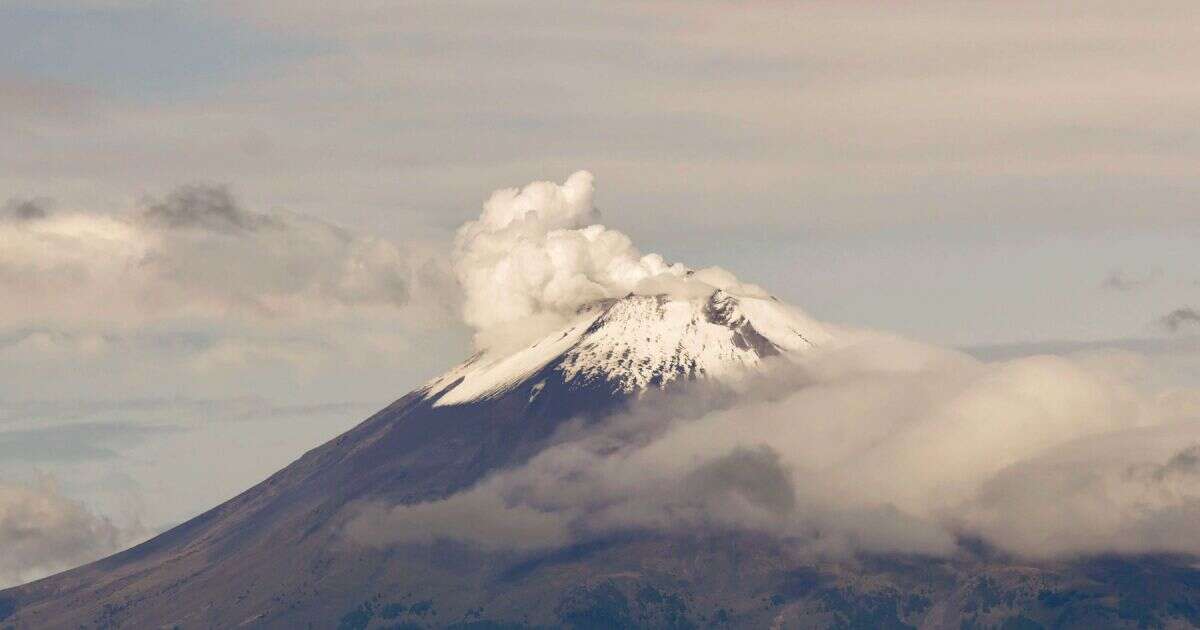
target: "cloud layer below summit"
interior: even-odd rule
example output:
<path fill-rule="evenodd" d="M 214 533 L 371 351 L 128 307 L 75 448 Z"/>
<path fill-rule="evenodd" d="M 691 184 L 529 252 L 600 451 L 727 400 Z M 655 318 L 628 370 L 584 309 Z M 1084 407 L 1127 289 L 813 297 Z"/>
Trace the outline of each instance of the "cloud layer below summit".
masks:
<path fill-rule="evenodd" d="M 475 487 L 441 501 L 410 506 L 370 506 L 348 529 L 351 539 L 372 545 L 454 539 L 497 550 L 551 548 L 629 531 L 703 532 L 739 530 L 777 535 L 803 554 L 836 555 L 865 552 L 949 555 L 959 552 L 961 540 L 980 540 L 1002 551 L 1035 559 L 1104 553 L 1200 552 L 1193 525 L 1200 508 L 1200 391 L 1156 385 L 1152 366 L 1130 353 L 1096 352 L 1069 357 L 1037 356 L 986 363 L 956 352 L 878 334 L 842 330 L 840 341 L 795 366 L 782 360 L 769 375 L 731 390 L 699 386 L 674 395 L 646 397 L 629 413 L 593 427 L 564 429 L 559 442 L 517 469 L 498 472 Z"/>

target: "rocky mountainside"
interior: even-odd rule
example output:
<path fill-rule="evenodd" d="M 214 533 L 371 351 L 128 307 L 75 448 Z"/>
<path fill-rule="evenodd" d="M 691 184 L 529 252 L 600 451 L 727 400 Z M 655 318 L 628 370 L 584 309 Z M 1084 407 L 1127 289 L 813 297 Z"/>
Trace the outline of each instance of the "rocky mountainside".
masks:
<path fill-rule="evenodd" d="M 623 532 L 562 547 L 530 551 L 490 550 L 451 540 L 364 547 L 346 539 L 346 526 L 365 502 L 405 505 L 444 498 L 471 487 L 492 473 L 521 464 L 546 448 L 565 421 L 599 418 L 656 388 L 684 388 L 696 378 L 734 379 L 765 366 L 765 358 L 801 356 L 832 339 L 819 325 L 773 299 L 735 297 L 720 291 L 688 299 L 636 295 L 589 305 L 561 329 L 514 353 L 482 353 L 396 402 L 241 495 L 145 543 L 95 563 L 0 593 L 0 628 L 268 628 L 783 627 L 909 628 L 1200 627 L 1200 570 L 1192 558 L 1160 557 L 1031 564 L 1002 557 L 967 540 L 959 557 L 866 556 L 836 561 L 793 556 L 785 541 L 739 532 Z"/>

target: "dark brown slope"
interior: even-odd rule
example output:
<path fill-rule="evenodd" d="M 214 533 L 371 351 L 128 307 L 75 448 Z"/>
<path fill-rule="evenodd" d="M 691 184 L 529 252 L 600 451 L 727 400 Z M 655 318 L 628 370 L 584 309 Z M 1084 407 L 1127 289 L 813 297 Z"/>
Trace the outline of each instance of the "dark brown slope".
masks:
<path fill-rule="evenodd" d="M 436 398 L 452 387 L 443 382 L 434 396 L 420 390 L 405 397 L 232 500 L 126 552 L 71 571 L 0 593 L 0 616 L 17 627 L 147 626 L 226 627 L 246 622 L 258 625 L 286 625 L 300 620 L 327 621 L 351 598 L 356 600 L 389 575 L 409 575 L 428 580 L 445 572 L 447 559 L 439 552 L 411 548 L 381 552 L 353 547 L 342 539 L 343 526 L 361 502 L 413 503 L 446 497 L 475 483 L 488 473 L 523 461 L 542 449 L 559 424 L 574 417 L 598 417 L 624 404 L 630 390 L 611 373 L 566 371 L 564 353 L 499 396 L 463 404 L 435 407 Z M 652 331 L 661 324 L 663 297 L 631 297 L 599 303 L 601 315 L 580 341 L 595 349 L 598 338 L 619 340 L 627 327 Z M 754 328 L 731 315 L 716 323 L 742 336 Z M 671 362 L 660 369 L 676 370 L 683 379 L 697 376 L 687 362 Z"/>
<path fill-rule="evenodd" d="M 228 627 L 255 618 L 264 623 L 279 616 L 323 618 L 333 613 L 338 590 L 356 594 L 370 587 L 370 576 L 340 577 L 331 583 L 329 576 L 353 571 L 361 562 L 340 539 L 341 526 L 355 502 L 375 500 L 404 503 L 442 498 L 471 485 L 488 472 L 524 460 L 541 448 L 559 422 L 572 417 L 597 413 L 621 403 L 604 388 L 546 387 L 532 402 L 528 383 L 498 398 L 477 404 L 437 407 L 419 391 L 407 396 L 235 498 L 151 540 L 105 560 L 0 593 L 0 622 L 19 628 L 83 627 Z M 529 383 L 545 380 L 537 375 Z"/>

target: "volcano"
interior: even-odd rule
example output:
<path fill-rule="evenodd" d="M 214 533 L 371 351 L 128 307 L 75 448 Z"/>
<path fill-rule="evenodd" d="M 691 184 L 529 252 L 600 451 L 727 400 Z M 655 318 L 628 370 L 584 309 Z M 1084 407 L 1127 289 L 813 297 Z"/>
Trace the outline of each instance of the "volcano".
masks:
<path fill-rule="evenodd" d="M 345 532 L 363 505 L 406 506 L 444 499 L 529 460 L 559 440 L 566 422 L 598 422 L 658 389 L 685 392 L 699 381 L 735 382 L 781 361 L 797 360 L 836 340 L 824 327 L 774 298 L 736 296 L 717 289 L 701 296 L 632 295 L 589 303 L 557 330 L 516 351 L 481 353 L 417 389 L 228 502 L 131 549 L 83 567 L 0 593 L 0 626 L 15 628 L 269 628 L 784 627 L 1158 627 L 1200 624 L 1200 571 L 1186 558 L 1156 557 L 1029 564 L 1006 559 L 964 540 L 962 555 L 951 558 L 865 555 L 837 560 L 792 558 L 784 541 L 751 532 L 708 530 L 686 532 L 622 531 L 532 550 L 490 549 L 447 538 L 385 545 L 357 545 Z"/>

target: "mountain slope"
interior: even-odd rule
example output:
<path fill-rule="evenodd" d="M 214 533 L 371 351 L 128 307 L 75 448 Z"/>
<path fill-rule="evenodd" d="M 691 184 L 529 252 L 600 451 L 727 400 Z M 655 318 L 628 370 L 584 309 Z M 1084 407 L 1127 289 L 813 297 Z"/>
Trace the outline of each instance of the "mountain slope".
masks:
<path fill-rule="evenodd" d="M 996 557 L 983 548 L 949 559 L 889 556 L 830 561 L 794 556 L 787 542 L 746 532 L 619 533 L 547 551 L 490 551 L 450 541 L 368 547 L 346 540 L 345 527 L 365 503 L 412 504 L 448 497 L 501 470 L 516 466 L 545 449 L 565 421 L 603 417 L 649 390 L 684 386 L 695 378 L 731 380 L 767 365 L 765 359 L 796 357 L 832 340 L 820 326 L 772 299 L 737 297 L 718 291 L 688 298 L 633 296 L 590 304 L 560 329 L 515 353 L 482 353 L 401 399 L 228 502 L 130 550 L 92 564 L 0 593 L 0 627 L 27 628 L 304 628 L 735 627 L 1154 627 L 1200 625 L 1200 572 L 1191 559 L 1167 557 L 1032 564 Z"/>
<path fill-rule="evenodd" d="M 660 296 L 631 296 L 590 305 L 571 325 L 518 352 L 499 357 L 480 355 L 410 394 L 232 500 L 134 548 L 95 563 L 5 592 L 7 621 L 16 627 L 147 626 L 225 627 L 260 618 L 259 622 L 328 617 L 343 591 L 356 598 L 376 580 L 356 573 L 365 562 L 348 551 L 340 533 L 355 503 L 370 501 L 409 503 L 444 498 L 475 483 L 490 472 L 524 461 L 541 449 L 559 424 L 571 418 L 604 415 L 647 387 L 660 387 L 705 375 L 730 374 L 757 366 L 767 356 L 801 351 L 824 334 L 815 325 L 801 332 L 806 320 L 774 302 L 745 305 L 719 291 L 705 298 L 675 302 Z M 386 573 L 415 560 L 382 554 L 374 571 Z M 770 339 L 758 331 L 756 324 L 773 334 Z"/>

